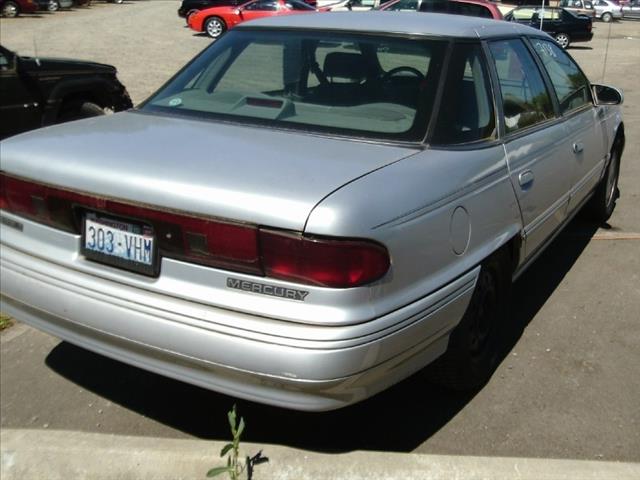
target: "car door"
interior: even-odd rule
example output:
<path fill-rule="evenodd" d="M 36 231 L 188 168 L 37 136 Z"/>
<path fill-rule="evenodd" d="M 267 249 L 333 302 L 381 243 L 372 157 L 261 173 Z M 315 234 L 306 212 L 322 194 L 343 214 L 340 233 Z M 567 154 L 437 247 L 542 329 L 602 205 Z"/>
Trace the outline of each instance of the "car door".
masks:
<path fill-rule="evenodd" d="M 500 91 L 501 119 L 503 124 L 504 146 L 512 182 L 521 210 L 524 229 L 525 253 L 527 257 L 533 255 L 566 219 L 572 170 L 570 153 L 566 151 L 566 132 L 556 114 L 549 91 L 532 53 L 521 38 L 488 42 Z"/>
<path fill-rule="evenodd" d="M 570 202 L 570 209 L 578 207 L 598 182 L 606 160 L 608 140 L 604 120 L 604 112 L 602 107 L 596 107 L 592 97 L 590 85 L 586 77 L 571 57 L 554 42 L 536 38 L 532 40 L 533 47 L 541 61 L 551 83 L 557 99 L 565 128 L 571 154 L 573 172 Z"/>
<path fill-rule="evenodd" d="M 5 49 L 0 49 L 0 90 L 1 94 L 0 99 L 0 139 L 11 135 L 41 126 L 41 108 L 37 99 L 22 79 L 19 73 L 19 59 L 15 54 Z"/>

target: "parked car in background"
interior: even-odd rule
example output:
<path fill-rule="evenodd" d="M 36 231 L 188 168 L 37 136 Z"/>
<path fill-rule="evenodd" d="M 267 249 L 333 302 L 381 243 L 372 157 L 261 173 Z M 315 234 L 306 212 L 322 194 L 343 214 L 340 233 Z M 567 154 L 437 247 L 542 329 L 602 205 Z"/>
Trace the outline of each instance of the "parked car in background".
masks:
<path fill-rule="evenodd" d="M 496 4 L 486 0 L 393 0 L 382 5 L 378 10 L 385 11 L 414 11 L 463 15 L 502 20 L 503 16 L 501 12 Z"/>
<path fill-rule="evenodd" d="M 0 46 L 0 139 L 5 137 L 36 128 L 75 119 L 103 114 L 105 110 L 120 111 L 133 106 L 125 87 L 117 80 L 115 67 L 87 61 L 44 58 L 22 57 Z"/>
<path fill-rule="evenodd" d="M 615 19 L 619 19 L 623 18 L 623 11 L 621 5 L 610 0 L 594 0 L 593 4 L 595 12 L 595 18 L 597 18 L 604 22 L 610 22 Z"/>
<path fill-rule="evenodd" d="M 4 17 L 15 17 L 23 13 L 32 13 L 37 11 L 39 7 L 38 3 L 34 0 L 0 0 L 0 14 Z"/>
<path fill-rule="evenodd" d="M 74 0 L 36 0 L 39 6 L 39 9 L 45 11 L 54 12 L 62 8 L 71 8 L 75 4 Z"/>
<path fill-rule="evenodd" d="M 553 37 L 562 48 L 567 48 L 571 43 L 578 42 L 586 42 L 591 40 L 593 36 L 592 27 L 592 21 L 591 17 L 576 14 L 566 9 L 551 7 L 546 7 L 543 9 L 539 6 L 522 6 L 515 9 L 505 15 L 504 19 L 508 21 L 515 22 L 543 30 Z"/>
<path fill-rule="evenodd" d="M 623 13 L 625 19 L 640 19 L 640 0 L 631 0 L 629 4 L 622 7 Z"/>
<path fill-rule="evenodd" d="M 246 2 L 246 0 L 182 0 L 181 4 L 178 10 L 178 16 L 179 16 L 188 20 L 188 17 L 194 13 L 207 8 L 223 6 L 235 6 L 240 5 Z"/>
<path fill-rule="evenodd" d="M 504 348 L 499 341 L 510 328 L 507 308 L 511 284 L 584 206 L 598 223 L 610 218 L 618 197 L 618 179 L 625 140 L 620 90 L 590 83 L 575 61 L 548 34 L 518 24 L 464 16 L 368 12 L 343 12 L 266 18 L 240 24 L 210 45 L 137 109 L 30 132 L 2 142 L 0 249 L 0 286 L 2 310 L 13 317 L 80 346 L 154 372 L 238 397 L 297 410 L 321 411 L 339 408 L 369 398 L 432 363 L 435 379 L 454 389 L 477 389 L 489 379 Z"/>
<path fill-rule="evenodd" d="M 592 0 L 560 0 L 557 6 L 563 8 L 576 14 L 582 15 L 590 17 L 595 17 L 595 11 Z"/>
<path fill-rule="evenodd" d="M 226 31 L 245 21 L 266 17 L 316 12 L 315 8 L 299 0 L 252 0 L 237 7 L 227 6 L 208 8 L 191 15 L 188 20 L 188 26 L 198 32 L 205 32 L 210 38 L 217 38 Z"/>

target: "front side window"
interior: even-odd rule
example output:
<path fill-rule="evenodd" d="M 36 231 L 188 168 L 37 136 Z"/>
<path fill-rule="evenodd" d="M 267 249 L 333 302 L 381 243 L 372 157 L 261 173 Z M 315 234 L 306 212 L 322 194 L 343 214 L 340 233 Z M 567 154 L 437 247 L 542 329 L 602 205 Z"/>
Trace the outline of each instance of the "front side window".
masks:
<path fill-rule="evenodd" d="M 143 105 L 142 110 L 189 116 L 206 117 L 313 131 L 409 141 L 421 141 L 425 136 L 434 101 L 446 46 L 446 40 L 414 39 L 396 37 L 325 32 L 238 29 L 230 32 L 216 42 L 180 73 L 165 87 Z"/>
<path fill-rule="evenodd" d="M 246 6 L 244 10 L 255 11 L 276 11 L 278 8 L 278 3 L 273 0 L 257 0 L 257 1 Z"/>
<path fill-rule="evenodd" d="M 554 113 L 550 97 L 540 73 L 534 60 L 522 41 L 517 39 L 512 40 L 496 41 L 489 44 L 499 81 L 502 95 L 505 130 L 507 134 L 538 124 L 554 117 Z"/>
<path fill-rule="evenodd" d="M 592 100 L 588 80 L 568 54 L 561 49 L 556 43 L 540 39 L 533 39 L 532 43 L 536 52 L 540 58 L 550 78 L 560 105 L 560 109 L 563 114 L 592 104 Z"/>

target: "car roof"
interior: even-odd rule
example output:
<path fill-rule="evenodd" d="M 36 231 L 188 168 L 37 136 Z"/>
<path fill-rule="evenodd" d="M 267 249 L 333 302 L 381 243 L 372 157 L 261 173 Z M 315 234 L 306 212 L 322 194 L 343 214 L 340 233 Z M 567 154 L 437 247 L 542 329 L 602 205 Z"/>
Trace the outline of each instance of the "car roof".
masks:
<path fill-rule="evenodd" d="M 271 28 L 319 30 L 336 30 L 367 33 L 384 33 L 482 39 L 499 37 L 524 35 L 546 37 L 544 33 L 530 27 L 511 22 L 467 16 L 422 12 L 404 12 L 369 11 L 365 12 L 325 12 L 313 14 L 270 17 L 244 23 L 235 28 L 267 27 Z"/>

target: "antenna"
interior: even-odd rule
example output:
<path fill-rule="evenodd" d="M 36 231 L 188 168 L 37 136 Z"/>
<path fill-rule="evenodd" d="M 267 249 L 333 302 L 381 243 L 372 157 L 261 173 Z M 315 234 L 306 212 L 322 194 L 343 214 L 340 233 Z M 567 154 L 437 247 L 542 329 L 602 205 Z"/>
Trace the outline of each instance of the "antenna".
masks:
<path fill-rule="evenodd" d="M 611 34 L 611 24 L 614 22 L 609 22 L 606 46 L 604 59 L 602 73 L 601 78 L 601 82 L 605 83 L 604 82 L 608 57 L 608 53 Z"/>

